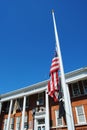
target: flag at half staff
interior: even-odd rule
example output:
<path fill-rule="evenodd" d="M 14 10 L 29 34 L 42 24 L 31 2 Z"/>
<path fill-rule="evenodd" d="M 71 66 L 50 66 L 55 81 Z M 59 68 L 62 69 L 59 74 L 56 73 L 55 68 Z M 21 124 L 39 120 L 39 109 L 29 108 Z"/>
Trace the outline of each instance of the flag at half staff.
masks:
<path fill-rule="evenodd" d="M 54 58 L 52 60 L 50 71 L 50 80 L 48 82 L 48 95 L 52 97 L 56 103 L 57 100 L 58 102 L 58 98 L 59 84 L 59 78 L 58 74 L 59 68 L 59 59 L 57 55 L 57 53 Z"/>

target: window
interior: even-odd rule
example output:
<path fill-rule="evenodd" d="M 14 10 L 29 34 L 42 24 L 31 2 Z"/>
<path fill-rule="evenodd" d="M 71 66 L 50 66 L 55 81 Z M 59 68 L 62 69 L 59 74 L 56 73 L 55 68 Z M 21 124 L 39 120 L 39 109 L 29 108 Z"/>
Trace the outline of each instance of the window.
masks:
<path fill-rule="evenodd" d="M 74 83 L 72 84 L 73 96 L 79 96 L 80 94 L 79 84 L 78 83 Z"/>
<path fill-rule="evenodd" d="M 44 93 L 39 93 L 38 96 L 39 105 L 43 105 L 44 103 Z"/>
<path fill-rule="evenodd" d="M 85 123 L 86 121 L 84 111 L 84 107 L 82 106 L 77 106 L 76 109 L 77 120 L 78 124 Z"/>
<path fill-rule="evenodd" d="M 5 103 L 6 107 L 5 105 L 5 109 L 6 115 L 9 111 L 10 102 L 9 101 Z"/>
<path fill-rule="evenodd" d="M 29 129 L 28 128 L 27 116 L 27 114 L 24 119 L 24 126 L 25 130 Z"/>
<path fill-rule="evenodd" d="M 11 118 L 10 121 L 10 130 L 14 130 L 14 118 Z"/>
<path fill-rule="evenodd" d="M 38 124 L 40 125 L 41 124 L 45 124 L 45 119 L 43 117 L 42 119 L 38 119 Z"/>
<path fill-rule="evenodd" d="M 20 125 L 21 117 L 16 117 L 16 130 L 20 130 Z"/>
<path fill-rule="evenodd" d="M 7 128 L 7 119 L 5 119 L 4 122 L 4 130 L 8 129 Z"/>
<path fill-rule="evenodd" d="M 83 82 L 84 93 L 87 94 L 87 80 L 83 80 L 83 81 L 82 84 Z"/>
<path fill-rule="evenodd" d="M 19 105 L 19 109 L 22 110 L 23 108 L 23 98 L 19 98 L 18 101 Z"/>
<path fill-rule="evenodd" d="M 30 107 L 29 106 L 29 95 L 26 99 L 26 108 Z"/>
<path fill-rule="evenodd" d="M 59 118 L 59 110 L 57 110 L 56 112 L 55 110 L 56 122 L 56 126 L 63 126 L 63 118 Z"/>

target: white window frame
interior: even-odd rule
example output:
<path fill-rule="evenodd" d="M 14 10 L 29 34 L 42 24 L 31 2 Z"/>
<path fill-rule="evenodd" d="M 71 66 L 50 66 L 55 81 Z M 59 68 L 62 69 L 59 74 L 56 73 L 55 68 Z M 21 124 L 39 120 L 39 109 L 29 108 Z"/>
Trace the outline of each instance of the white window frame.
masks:
<path fill-rule="evenodd" d="M 43 126 L 47 125 L 46 124 L 46 117 L 45 113 L 43 113 L 39 115 L 36 114 L 34 118 L 34 130 L 37 130 L 37 128 L 39 124 L 38 123 L 38 119 L 45 119 L 45 125 L 43 122 Z M 32 128 L 32 121 L 31 124 L 29 122 L 29 128 Z"/>
<path fill-rule="evenodd" d="M 2 130 L 7 130 L 7 118 L 5 118 L 4 121 L 4 129 Z"/>
<path fill-rule="evenodd" d="M 19 116 L 17 117 L 16 118 L 16 130 L 20 130 L 20 129 L 21 125 L 20 127 L 21 123 L 21 117 Z"/>
<path fill-rule="evenodd" d="M 26 114 L 24 120 L 24 129 L 27 130 L 28 128 L 28 120 L 27 122 L 28 116 Z M 27 124 L 27 129 L 25 126 L 26 126 L 26 122 Z"/>
<path fill-rule="evenodd" d="M 86 92 L 87 86 L 85 86 L 84 81 L 86 80 L 83 80 L 82 83 L 84 91 L 84 94 L 87 94 L 87 90 Z"/>
<path fill-rule="evenodd" d="M 83 105 L 79 105 L 81 106 L 76 106 L 75 108 L 76 112 L 77 122 L 78 124 L 82 124 L 86 123 L 86 119 L 84 109 Z M 77 108 L 80 107 L 81 107 L 82 111 L 82 114 L 81 115 L 77 115 L 79 114 Z M 79 117 L 82 116 L 83 116 L 84 120 L 81 122 Z"/>
<path fill-rule="evenodd" d="M 56 123 L 57 128 L 58 127 L 62 127 L 64 125 L 63 122 L 63 118 L 61 118 L 63 117 L 59 118 L 59 110 L 57 110 L 55 111 Z M 59 124 L 59 121 L 61 121 L 61 124 Z"/>
<path fill-rule="evenodd" d="M 14 118 L 11 118 L 10 121 L 10 130 L 14 130 Z"/>
<path fill-rule="evenodd" d="M 80 96 L 81 94 L 79 86 L 79 83 L 77 82 L 71 84 L 72 87 L 73 97 Z M 77 94 L 74 93 L 74 88 L 73 84 L 77 83 L 75 84 L 77 84 L 78 90 L 79 93 Z"/>
<path fill-rule="evenodd" d="M 39 119 L 37 121 L 37 128 L 40 128 L 42 130 L 43 127 L 45 129 L 45 118 L 42 118 L 40 120 L 42 119 L 43 120 L 44 119 L 44 122 L 43 122 L 39 124 Z"/>

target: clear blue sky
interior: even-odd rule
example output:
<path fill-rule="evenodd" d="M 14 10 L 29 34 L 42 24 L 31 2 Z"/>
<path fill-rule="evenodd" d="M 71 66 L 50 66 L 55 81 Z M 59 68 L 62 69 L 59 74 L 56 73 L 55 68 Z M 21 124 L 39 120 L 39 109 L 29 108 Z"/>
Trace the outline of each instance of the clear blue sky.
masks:
<path fill-rule="evenodd" d="M 65 73 L 87 66 L 87 57 L 86 59 L 87 53 L 87 0 L 1 0 L 0 3 L 0 94 L 7 93 L 7 92 L 22 88 L 48 79 L 49 77 L 49 72 L 52 56 L 53 58 L 55 47 L 55 41 L 53 25 L 51 10 L 54 9 L 55 13 L 57 28 L 59 35 L 60 45 L 62 54 L 64 69 Z"/>

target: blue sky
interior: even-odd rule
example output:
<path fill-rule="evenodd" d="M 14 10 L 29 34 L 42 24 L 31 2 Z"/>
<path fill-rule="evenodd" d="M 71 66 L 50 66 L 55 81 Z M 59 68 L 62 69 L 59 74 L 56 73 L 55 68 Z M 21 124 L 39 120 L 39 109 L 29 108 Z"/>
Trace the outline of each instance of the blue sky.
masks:
<path fill-rule="evenodd" d="M 7 92 L 22 88 L 48 79 L 49 77 L 49 73 L 51 62 L 52 59 L 54 55 L 55 45 L 55 39 L 53 25 L 51 10 L 54 9 L 55 13 L 57 28 L 59 35 L 60 46 L 63 60 L 64 69 L 65 73 L 81 68 L 87 66 L 87 58 L 86 60 L 87 52 L 87 0 L 32 0 L 3 0 L 1 1 L 0 2 L 0 94 L 7 93 Z"/>

